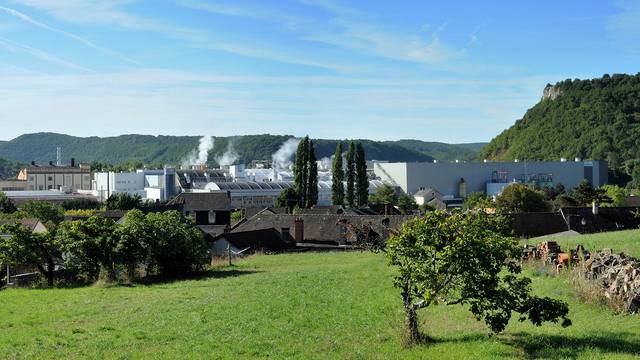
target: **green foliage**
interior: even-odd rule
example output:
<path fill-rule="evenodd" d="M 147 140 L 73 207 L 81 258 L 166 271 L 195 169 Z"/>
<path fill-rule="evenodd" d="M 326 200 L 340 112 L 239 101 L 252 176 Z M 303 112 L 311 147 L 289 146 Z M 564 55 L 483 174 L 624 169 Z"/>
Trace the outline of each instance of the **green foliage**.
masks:
<path fill-rule="evenodd" d="M 300 198 L 294 187 L 289 187 L 282 191 L 275 201 L 275 207 L 285 207 L 291 209 L 300 205 Z"/>
<path fill-rule="evenodd" d="M 333 160 L 332 169 L 332 205 L 343 205 L 345 196 L 344 191 L 344 174 L 342 152 L 342 143 L 338 141 L 336 148 Z"/>
<path fill-rule="evenodd" d="M 80 209 L 82 210 L 67 210 L 64 212 L 65 218 L 66 216 L 77 217 L 90 217 L 96 214 L 96 210 L 84 209 Z"/>
<path fill-rule="evenodd" d="M 594 201 L 599 204 L 608 204 L 613 200 L 607 196 L 604 189 L 594 189 L 590 183 L 585 179 L 577 186 L 571 191 L 571 197 L 576 200 L 577 204 L 581 206 L 590 206 Z"/>
<path fill-rule="evenodd" d="M 68 269 L 72 269 L 87 281 L 93 281 L 100 279 L 110 282 L 116 280 L 116 266 L 119 262 L 116 252 L 116 247 L 118 240 L 116 233 L 116 223 L 111 219 L 93 216 L 85 220 L 69 221 L 61 224 L 57 232 L 57 241 L 61 251 L 65 254 L 65 264 Z"/>
<path fill-rule="evenodd" d="M 140 209 L 143 205 L 141 196 L 137 194 L 133 195 L 126 193 L 117 193 L 110 196 L 106 201 L 106 206 L 107 210 L 121 210 L 125 211 L 133 209 Z"/>
<path fill-rule="evenodd" d="M 128 212 L 122 224 L 118 226 L 114 234 L 117 241 L 113 250 L 117 263 L 126 266 L 129 280 L 135 279 L 135 267 L 140 263 L 148 263 L 148 255 L 151 247 L 154 243 L 153 233 L 153 229 L 145 214 L 141 211 L 136 209 Z"/>
<path fill-rule="evenodd" d="M 406 194 L 403 194 L 399 196 L 396 204 L 400 211 L 404 214 L 410 214 L 414 212 L 418 207 L 415 201 L 414 197 L 411 196 Z"/>
<path fill-rule="evenodd" d="M 313 207 L 318 202 L 318 189 L 317 166 L 314 145 L 307 136 L 300 141 L 296 154 L 296 158 L 294 170 L 294 184 L 295 192 L 299 198 L 299 204 L 307 208 Z M 291 192 L 286 196 L 292 196 Z"/>
<path fill-rule="evenodd" d="M 64 210 L 96 210 L 100 209 L 101 205 L 99 202 L 93 199 L 85 198 L 79 198 L 81 199 L 65 200 L 61 205 Z"/>
<path fill-rule="evenodd" d="M 504 213 L 533 212 L 540 212 L 549 211 L 551 207 L 549 203 L 545 199 L 545 195 L 543 192 L 535 190 L 525 184 L 517 183 L 509 185 L 503 189 L 502 193 L 497 197 L 495 202 L 497 210 Z"/>
<path fill-rule="evenodd" d="M 463 207 L 465 209 L 481 209 L 490 208 L 494 206 L 493 201 L 490 197 L 486 195 L 482 192 L 472 192 L 467 195 L 467 197 L 464 202 Z"/>
<path fill-rule="evenodd" d="M 5 193 L 0 191 L 0 213 L 9 214 L 14 213 L 18 210 L 17 209 L 13 202 L 7 197 Z"/>
<path fill-rule="evenodd" d="M 625 170 L 633 179 L 633 186 L 640 186 L 640 167 L 622 165 L 629 162 L 637 163 L 640 152 L 640 144 L 636 141 L 640 136 L 640 73 L 634 76 L 617 74 L 612 76 L 606 75 L 601 78 L 589 80 L 567 80 L 557 83 L 553 88 L 561 93 L 555 100 L 544 99 L 527 111 L 523 118 L 492 140 L 481 152 L 482 157 L 497 160 L 525 159 L 530 160 L 557 160 L 562 157 L 567 158 L 577 157 L 599 160 L 607 160 L 613 172 Z"/>
<path fill-rule="evenodd" d="M 362 143 L 358 143 L 356 147 L 354 163 L 355 169 L 355 185 L 356 203 L 360 206 L 366 206 L 368 201 L 369 189 L 369 182 L 367 172 L 367 167 L 365 153 Z"/>
<path fill-rule="evenodd" d="M 0 236 L 0 263 L 15 265 L 28 265 L 38 269 L 39 272 L 46 278 L 49 285 L 53 285 L 54 281 L 54 273 L 56 261 L 61 255 L 54 238 L 51 233 L 34 233 L 17 221 L 13 224 L 5 225 L 0 227 L 0 233 L 11 235 L 9 236 Z"/>
<path fill-rule="evenodd" d="M 605 203 L 602 205 L 605 207 L 621 207 L 627 205 L 627 199 L 630 195 L 630 191 L 617 185 L 605 184 L 600 189 L 604 191 L 604 195 L 610 199 L 611 199 L 611 202 Z"/>
<path fill-rule="evenodd" d="M 412 219 L 404 224 L 400 233 L 389 240 L 387 246 L 387 256 L 390 264 L 398 269 L 393 283 L 401 292 L 410 337 L 416 342 L 420 337 L 416 310 L 440 303 L 448 305 L 467 304 L 469 309 L 478 320 L 482 320 L 496 333 L 502 332 L 508 323 L 514 311 L 519 313 L 521 321 L 528 319 L 537 326 L 546 321 L 556 322 L 561 318 L 563 326 L 571 325 L 568 316 L 568 305 L 564 302 L 544 297 L 540 298 L 531 294 L 530 279 L 519 276 L 521 268 L 517 260 L 520 256 L 520 247 L 515 239 L 503 235 L 505 226 L 500 217 L 490 216 L 479 213 L 453 211 L 451 215 L 438 211 L 427 213 L 425 217 Z"/>
<path fill-rule="evenodd" d="M 17 162 L 0 158 L 0 180 L 8 180 L 16 178 L 23 165 Z"/>
<path fill-rule="evenodd" d="M 20 211 L 24 217 L 37 219 L 48 226 L 60 224 L 64 219 L 64 209 L 58 206 L 42 201 L 29 201 L 21 206 Z"/>
<path fill-rule="evenodd" d="M 150 237 L 153 242 L 149 247 L 149 266 L 159 274 L 171 276 L 180 275 L 194 271 L 202 270 L 210 260 L 207 244 L 201 231 L 195 226 L 191 220 L 186 218 L 176 211 L 169 211 L 162 213 L 150 213 L 145 216 L 151 230 Z"/>
<path fill-rule="evenodd" d="M 384 143 L 397 144 L 409 149 L 432 157 L 440 161 L 453 161 L 457 160 L 466 161 L 472 161 L 477 160 L 479 150 L 488 143 L 460 144 L 449 144 L 437 142 L 426 142 L 418 140 L 406 139 L 405 140 L 389 141 Z"/>
<path fill-rule="evenodd" d="M 376 189 L 376 193 L 369 196 L 369 202 L 373 204 L 387 204 L 396 205 L 398 201 L 398 195 L 393 187 L 385 183 L 381 186 Z"/>
<path fill-rule="evenodd" d="M 243 211 L 241 210 L 236 210 L 231 213 L 231 219 L 236 222 L 242 220 L 245 216 Z"/>
<path fill-rule="evenodd" d="M 345 201 L 349 206 L 353 206 L 356 204 L 355 183 L 356 179 L 355 166 L 355 146 L 352 140 L 348 145 L 348 150 L 346 156 L 346 170 L 345 168 L 346 186 Z"/>

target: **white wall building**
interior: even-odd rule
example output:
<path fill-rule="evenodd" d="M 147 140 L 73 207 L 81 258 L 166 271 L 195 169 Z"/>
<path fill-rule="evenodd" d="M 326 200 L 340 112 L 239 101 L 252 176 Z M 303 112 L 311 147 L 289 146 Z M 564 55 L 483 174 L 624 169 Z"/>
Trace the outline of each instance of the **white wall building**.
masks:
<path fill-rule="evenodd" d="M 94 195 L 103 201 L 115 194 L 122 193 L 127 193 L 131 195 L 140 195 L 144 200 L 165 201 L 178 193 L 177 188 L 176 177 L 174 169 L 167 168 L 158 170 L 139 170 L 135 172 L 103 172 L 95 173 L 92 188 Z"/>

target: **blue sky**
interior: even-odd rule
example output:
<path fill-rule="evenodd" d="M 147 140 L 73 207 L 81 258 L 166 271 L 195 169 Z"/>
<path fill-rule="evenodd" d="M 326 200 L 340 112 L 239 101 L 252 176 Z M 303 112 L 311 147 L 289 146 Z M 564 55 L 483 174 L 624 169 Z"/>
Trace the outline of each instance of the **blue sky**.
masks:
<path fill-rule="evenodd" d="M 128 133 L 184 135 L 226 135 L 268 133 L 329 138 L 415 139 L 449 142 L 487 141 L 511 124 L 540 99 L 544 85 L 568 78 L 592 78 L 605 74 L 640 72 L 640 0 L 506 1 L 408 1 L 284 0 L 280 1 L 156 0 L 0 0 L 0 139 L 10 139 L 22 133 L 51 131 L 83 136 L 107 136 Z"/>

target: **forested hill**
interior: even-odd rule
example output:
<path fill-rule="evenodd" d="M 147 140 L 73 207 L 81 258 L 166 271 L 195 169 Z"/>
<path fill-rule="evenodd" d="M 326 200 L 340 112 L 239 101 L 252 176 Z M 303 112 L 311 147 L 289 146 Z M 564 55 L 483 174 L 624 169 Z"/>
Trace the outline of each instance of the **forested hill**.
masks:
<path fill-rule="evenodd" d="M 640 157 L 640 73 L 634 76 L 618 74 L 590 80 L 566 80 L 545 88 L 541 101 L 526 112 L 523 118 L 492 140 L 487 146 L 482 149 L 481 157 L 500 160 L 522 159 L 534 160 L 548 160 L 579 157 L 586 159 L 608 160 L 611 167 L 626 171 L 629 175 L 634 172 L 634 165 Z"/>
<path fill-rule="evenodd" d="M 0 158 L 27 163 L 34 161 L 38 163 L 47 163 L 55 160 L 57 147 L 62 147 L 63 156 L 66 161 L 72 157 L 82 162 L 98 162 L 114 164 L 131 163 L 142 163 L 152 165 L 172 164 L 177 166 L 198 146 L 199 136 L 167 136 L 125 135 L 114 137 L 90 137 L 84 138 L 52 133 L 37 133 L 24 135 L 10 141 L 0 142 Z M 368 159 L 395 161 L 416 161 L 451 160 L 456 159 L 469 160 L 477 158 L 477 152 L 464 148 L 464 143 L 458 146 L 440 143 L 430 143 L 414 140 L 389 141 L 381 142 L 362 139 Z M 211 166 L 216 164 L 216 158 L 228 150 L 230 142 L 238 156 L 237 163 L 246 163 L 252 160 L 268 160 L 291 135 L 248 135 L 230 137 L 215 137 L 215 146 L 209 157 Z M 315 141 L 317 158 L 329 157 L 334 153 L 337 140 L 316 139 Z"/>

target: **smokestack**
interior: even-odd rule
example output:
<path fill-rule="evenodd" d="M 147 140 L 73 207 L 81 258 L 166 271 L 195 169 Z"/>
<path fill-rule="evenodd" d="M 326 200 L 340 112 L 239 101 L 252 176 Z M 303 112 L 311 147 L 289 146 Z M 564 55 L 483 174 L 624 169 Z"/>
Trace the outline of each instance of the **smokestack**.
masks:
<path fill-rule="evenodd" d="M 73 167 L 75 167 L 75 158 L 71 158 L 70 166 Z"/>
<path fill-rule="evenodd" d="M 37 166 L 35 161 L 31 161 L 31 165 L 33 166 Z"/>
<path fill-rule="evenodd" d="M 49 161 L 49 165 L 51 166 L 55 166 L 53 162 L 54 161 Z"/>

